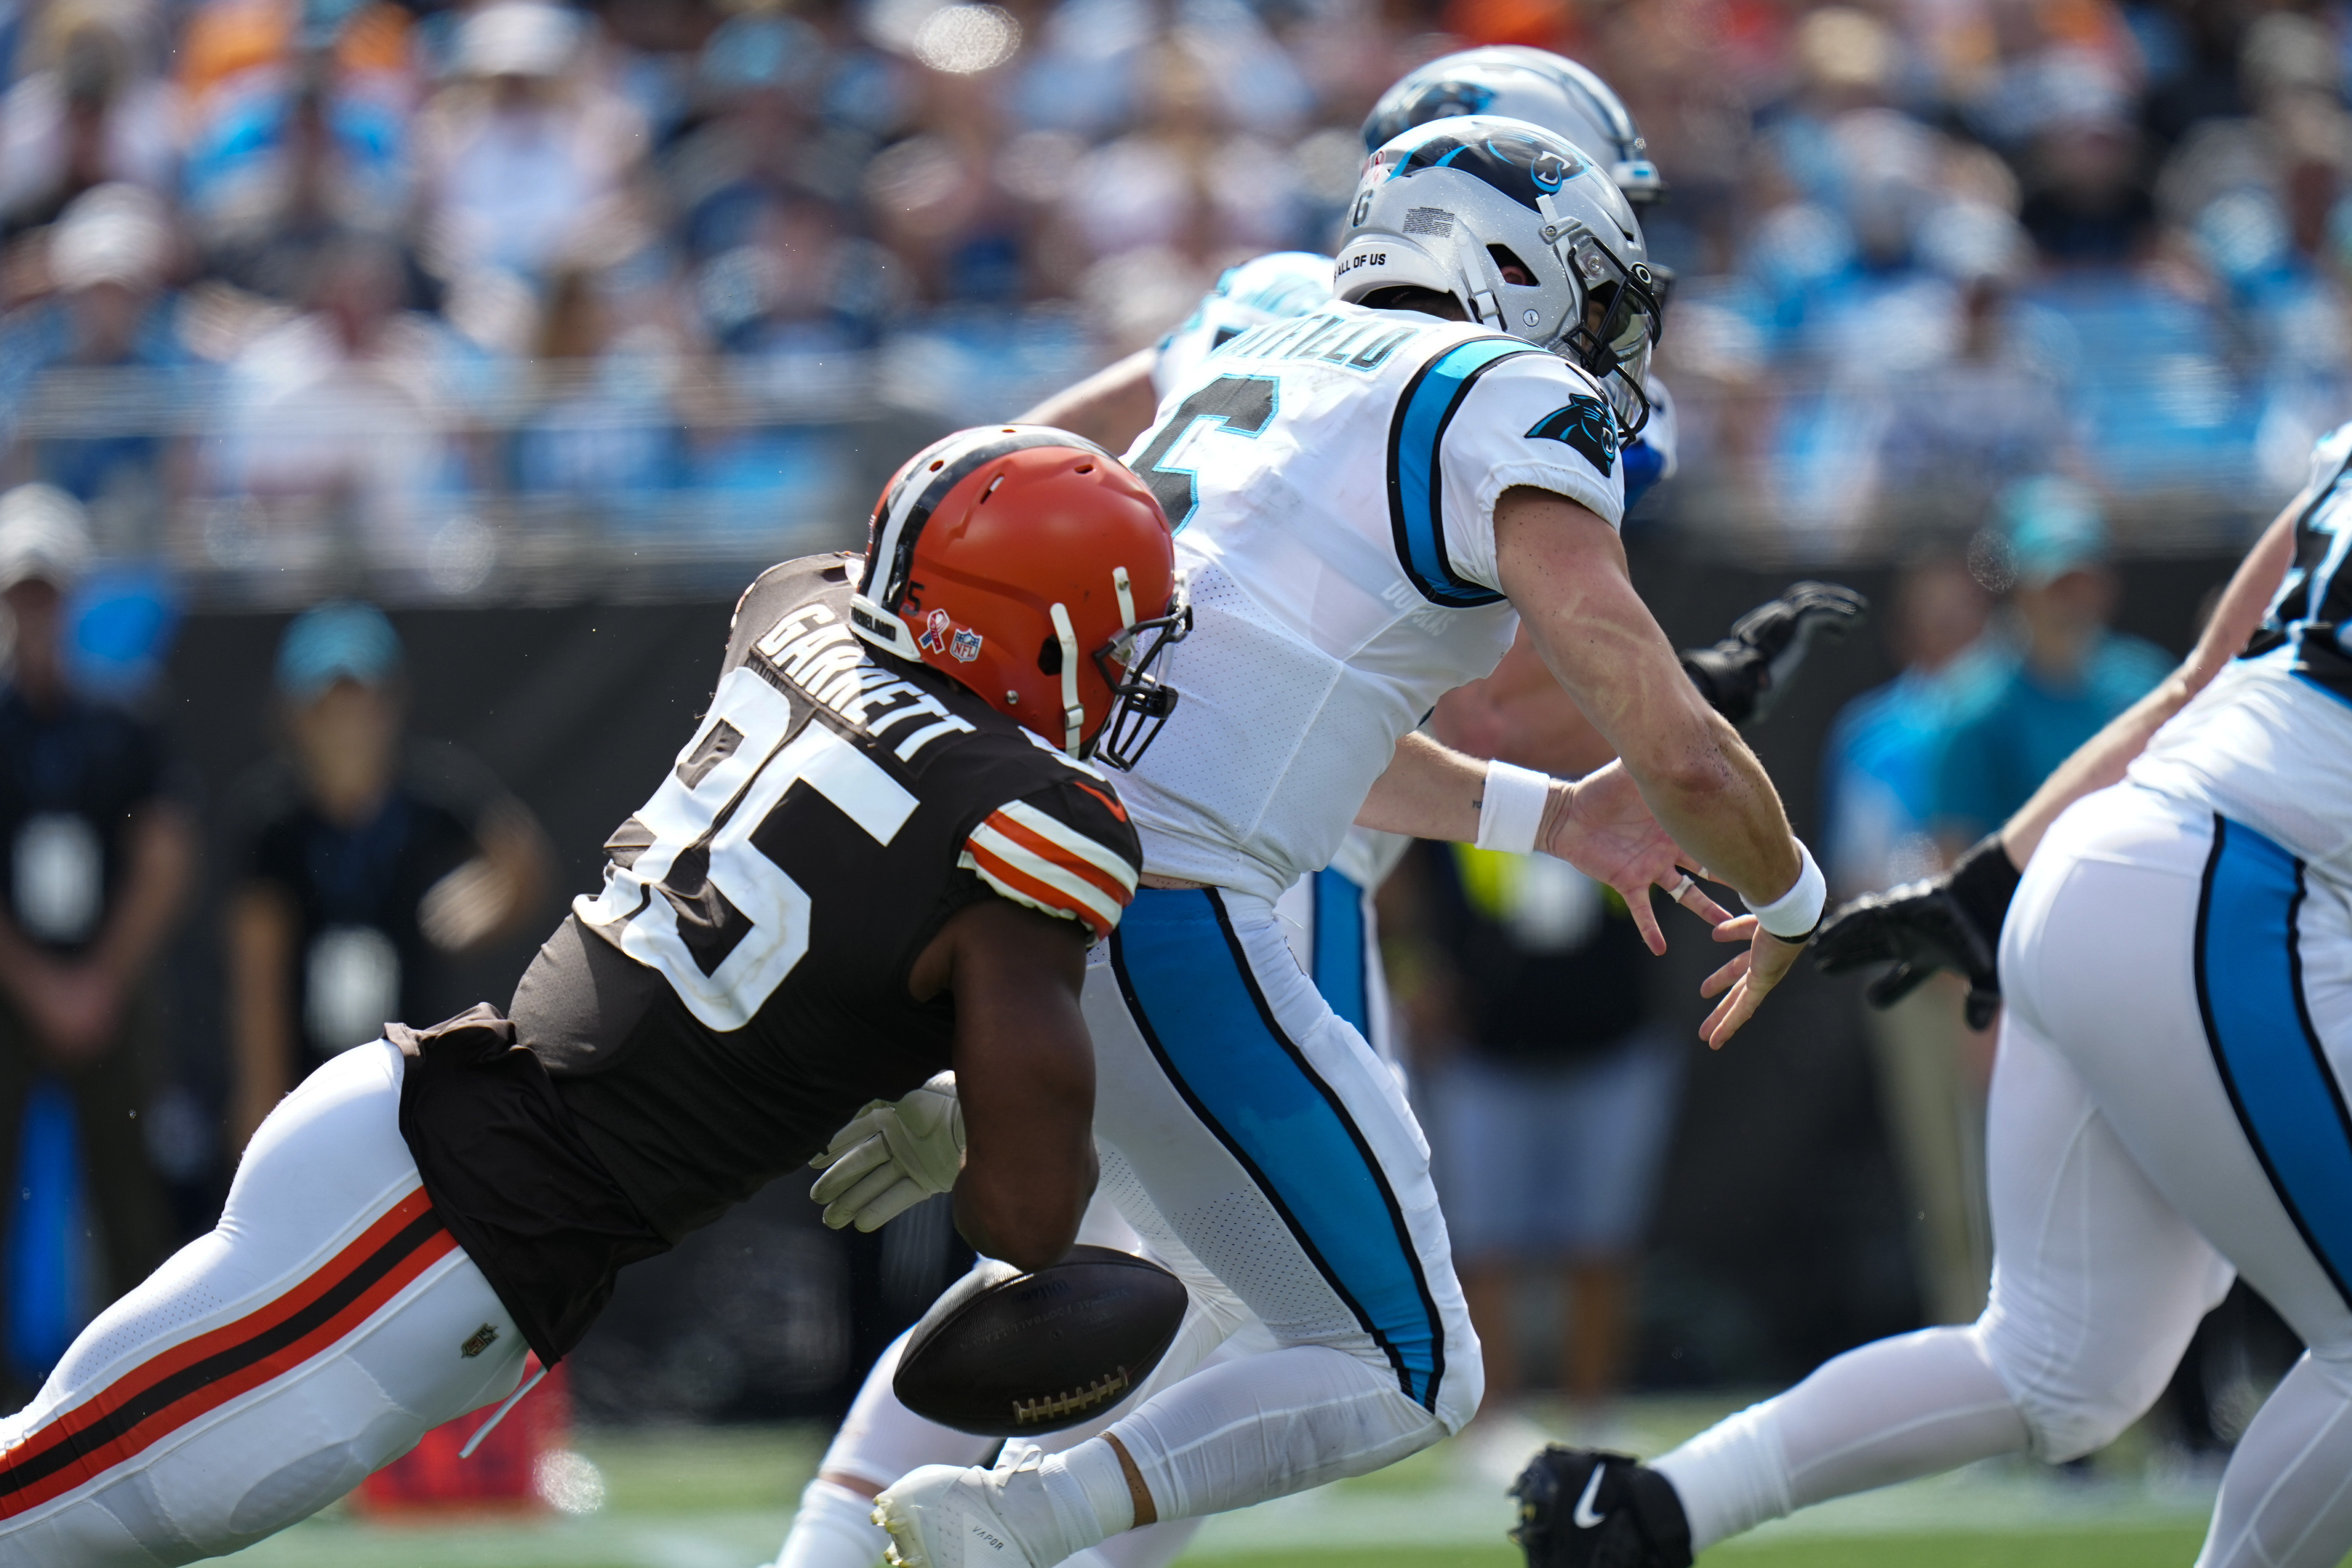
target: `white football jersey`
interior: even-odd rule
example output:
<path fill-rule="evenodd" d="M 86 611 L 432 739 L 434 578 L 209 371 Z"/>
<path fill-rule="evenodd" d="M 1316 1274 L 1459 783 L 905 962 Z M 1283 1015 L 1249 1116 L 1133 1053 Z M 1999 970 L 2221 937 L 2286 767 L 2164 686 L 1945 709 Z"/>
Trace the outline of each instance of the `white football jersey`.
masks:
<path fill-rule="evenodd" d="M 1202 361 L 1168 391 L 1157 421 L 1126 456 L 1168 512 L 1194 608 L 1194 631 L 1169 654 L 1163 674 L 1181 699 L 1165 731 L 1119 788 L 1143 839 L 1148 870 L 1276 898 L 1300 875 L 1328 863 L 1395 746 L 1451 688 L 1490 674 L 1515 633 L 1517 617 L 1500 592 L 1492 517 L 1500 493 L 1520 485 L 1555 492 L 1618 524 L 1622 478 L 1614 421 L 1597 384 L 1582 371 L 1527 341 L 1415 313 L 1329 304 L 1302 318 L 1255 327 Z"/>
<path fill-rule="evenodd" d="M 2270 837 L 2339 883 L 2352 884 L 2352 571 L 2345 570 L 2352 548 L 2352 423 L 2317 443 L 2307 485 L 2293 505 L 2298 509 L 2294 561 L 2250 647 L 2156 735 L 2127 773 L 2132 780 L 2235 820 Z"/>

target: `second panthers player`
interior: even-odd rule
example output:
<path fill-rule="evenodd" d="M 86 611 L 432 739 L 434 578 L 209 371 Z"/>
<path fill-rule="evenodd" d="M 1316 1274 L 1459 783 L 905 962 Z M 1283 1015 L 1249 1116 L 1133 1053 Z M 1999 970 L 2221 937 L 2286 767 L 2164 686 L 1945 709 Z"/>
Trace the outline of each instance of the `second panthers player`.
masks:
<path fill-rule="evenodd" d="M 1563 138 L 1602 169 L 1636 211 L 1664 198 L 1667 188 L 1628 109 L 1600 77 L 1573 59 L 1528 46 L 1489 46 L 1456 52 L 1427 62 L 1391 85 L 1368 116 L 1361 131 L 1368 155 L 1406 131 L 1445 118 L 1476 114 L 1520 120 Z M 1332 298 L 1331 258 L 1313 252 L 1275 252 L 1228 269 L 1189 318 L 1158 344 L 1132 354 L 1037 405 L 1021 418 L 1077 432 L 1115 451 L 1123 449 L 1155 419 L 1161 398 L 1204 358 L 1251 328 L 1307 314 Z M 1671 397 L 1662 382 L 1645 372 L 1644 392 L 1652 411 L 1645 427 L 1627 442 L 1622 455 L 1624 501 L 1628 509 L 1675 467 L 1675 424 Z"/>

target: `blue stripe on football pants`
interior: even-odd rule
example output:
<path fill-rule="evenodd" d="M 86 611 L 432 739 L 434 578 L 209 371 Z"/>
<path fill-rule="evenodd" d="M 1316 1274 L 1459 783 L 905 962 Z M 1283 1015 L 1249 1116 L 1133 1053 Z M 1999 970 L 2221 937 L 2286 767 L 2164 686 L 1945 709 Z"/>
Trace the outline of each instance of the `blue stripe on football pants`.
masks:
<path fill-rule="evenodd" d="M 1372 1035 L 1368 979 L 1366 891 L 1350 878 L 1327 867 L 1308 878 L 1313 910 L 1311 976 L 1316 986 L 1339 1016 L 1370 1041 Z"/>
<path fill-rule="evenodd" d="M 1455 1427 L 1475 1409 L 1480 1384 L 1476 1352 L 1428 1173 L 1427 1147 L 1391 1074 L 1298 969 L 1267 903 L 1226 890 L 1144 891 L 1087 977 L 1087 1015 L 1097 1050 L 1097 1139 L 1106 1150 L 1104 1188 L 1152 1248 L 1186 1274 L 1185 1261 L 1286 1344 L 1328 1344 L 1387 1369 L 1402 1393 Z"/>
<path fill-rule="evenodd" d="M 2303 989 L 2298 921 L 2306 894 L 2305 865 L 2287 850 L 2256 831 L 2217 816 L 2198 916 L 2196 979 L 2208 1040 L 2241 1123 L 2282 1201 L 2348 1307 L 2352 1300 L 2352 1118 L 2314 1030 Z"/>

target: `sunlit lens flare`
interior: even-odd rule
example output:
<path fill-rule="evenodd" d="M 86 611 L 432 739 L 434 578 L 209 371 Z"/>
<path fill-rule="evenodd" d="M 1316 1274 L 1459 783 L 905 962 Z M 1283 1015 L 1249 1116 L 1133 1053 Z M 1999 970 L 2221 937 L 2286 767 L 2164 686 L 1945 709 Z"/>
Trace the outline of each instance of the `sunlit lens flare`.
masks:
<path fill-rule="evenodd" d="M 974 75 L 1005 62 L 1019 49 L 1023 33 L 1018 20 L 1002 6 L 987 4 L 963 4 L 946 6 L 930 15 L 916 34 L 913 49 L 916 58 L 929 68 L 947 74 Z"/>

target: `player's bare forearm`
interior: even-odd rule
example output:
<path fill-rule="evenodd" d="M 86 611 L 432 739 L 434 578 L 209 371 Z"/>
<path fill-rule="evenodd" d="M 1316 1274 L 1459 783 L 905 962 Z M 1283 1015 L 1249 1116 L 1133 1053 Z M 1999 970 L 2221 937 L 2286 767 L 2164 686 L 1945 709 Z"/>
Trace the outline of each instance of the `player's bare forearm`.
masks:
<path fill-rule="evenodd" d="M 1549 491 L 1507 490 L 1497 504 L 1496 527 L 1501 580 L 1547 667 L 1619 755 L 1659 822 L 1683 848 L 1755 905 L 1776 900 L 1796 883 L 1802 864 L 1776 792 L 1758 760 L 1731 727 L 1709 708 L 1684 674 L 1675 649 L 1634 591 L 1616 532 L 1589 509 Z"/>
<path fill-rule="evenodd" d="M 941 935 L 950 942 L 956 1018 L 954 1066 L 966 1131 L 965 1161 L 952 1196 L 958 1228 L 976 1250 L 1027 1270 L 1044 1267 L 1066 1254 L 1095 1185 L 1093 1051 L 1080 1007 L 1087 943 L 1073 925 L 992 897 L 958 913 Z"/>
<path fill-rule="evenodd" d="M 1151 380 L 1156 352 L 1147 348 L 1132 353 L 1080 382 L 1051 395 L 1016 417 L 1016 423 L 1048 425 L 1084 436 L 1115 454 L 1122 453 L 1154 422 L 1159 400 Z"/>
<path fill-rule="evenodd" d="M 1358 826 L 1414 837 L 1443 841 L 1475 841 L 1486 764 L 1420 733 L 1410 733 L 1400 740 L 1388 768 L 1377 779 L 1354 821 Z"/>
<path fill-rule="evenodd" d="M 2014 866 L 2022 871 L 2052 822 L 2079 798 L 2118 782 L 2158 730 L 2199 694 L 2245 645 L 2259 627 L 2293 558 L 2294 513 L 2292 509 L 2278 516 L 2240 564 L 2189 658 L 2159 685 L 2071 755 L 2000 830 L 2001 848 Z"/>

